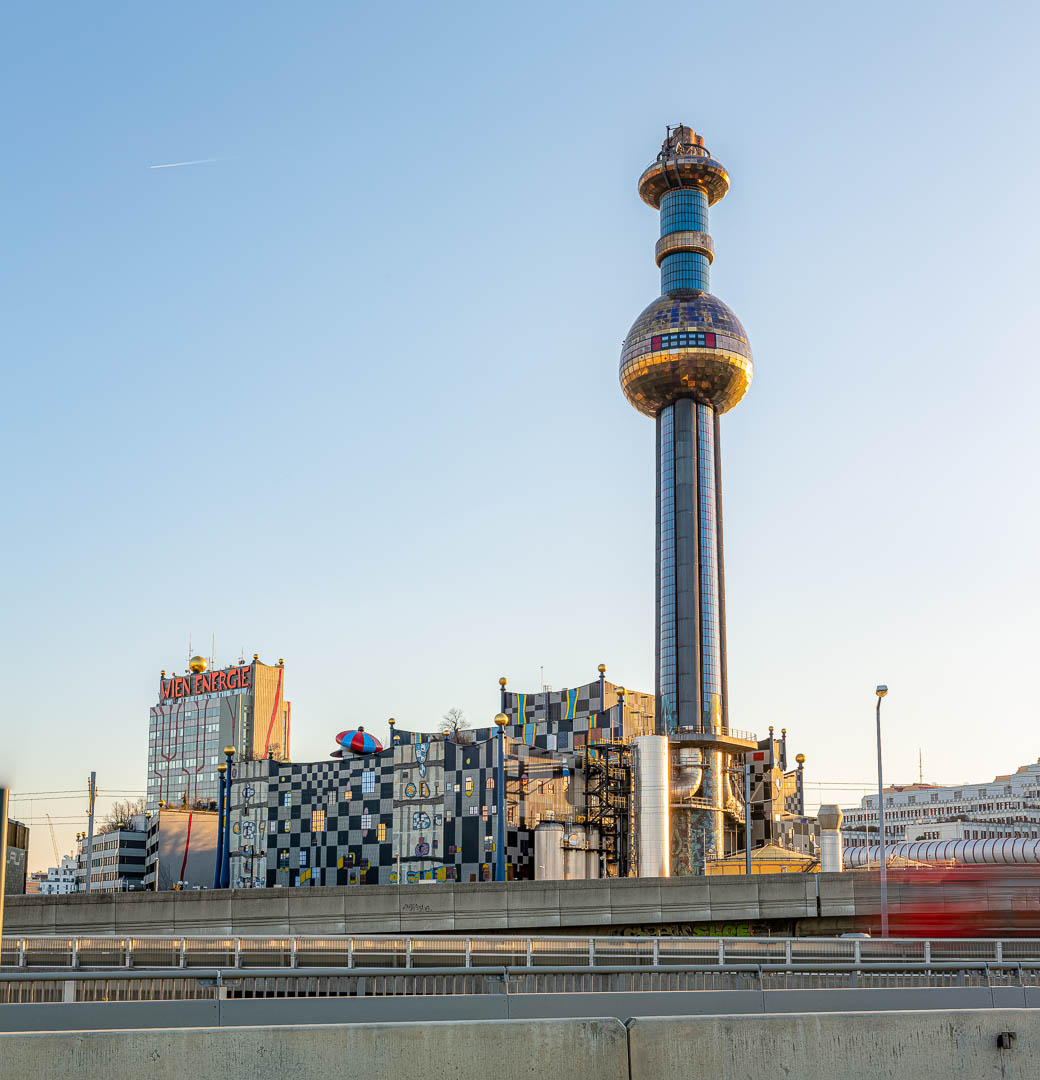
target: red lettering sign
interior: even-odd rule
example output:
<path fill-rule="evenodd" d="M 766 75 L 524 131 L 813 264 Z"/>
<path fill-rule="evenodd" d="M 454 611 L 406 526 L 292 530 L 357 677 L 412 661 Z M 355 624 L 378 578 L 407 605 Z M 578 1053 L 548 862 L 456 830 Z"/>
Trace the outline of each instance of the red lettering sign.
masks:
<path fill-rule="evenodd" d="M 251 688 L 251 666 L 243 665 L 211 672 L 194 673 L 190 676 L 163 678 L 160 683 L 160 702 L 169 702 L 185 696 L 212 693 L 231 690 L 247 690 Z"/>

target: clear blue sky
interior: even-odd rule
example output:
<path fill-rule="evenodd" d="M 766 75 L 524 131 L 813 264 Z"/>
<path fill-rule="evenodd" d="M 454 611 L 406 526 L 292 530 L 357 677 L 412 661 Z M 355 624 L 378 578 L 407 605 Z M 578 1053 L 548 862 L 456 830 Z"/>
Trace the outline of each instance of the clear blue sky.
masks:
<path fill-rule="evenodd" d="M 638 201 L 634 183 L 671 123 L 692 123 L 732 174 L 732 194 L 712 211 L 713 289 L 745 322 L 756 356 L 755 384 L 723 426 L 732 724 L 745 729 L 787 726 L 813 781 L 871 781 L 874 683 L 886 680 L 887 777 L 913 780 L 922 746 L 926 779 L 983 780 L 1037 757 L 1037 365 L 1037 7 L 1025 4 L 728 5 L 571 4 L 339 4 L 30 5 L 5 13 L 2 140 L 5 509 L 3 771 L 19 792 L 77 788 L 95 767 L 102 791 L 144 789 L 147 718 L 160 670 L 184 667 L 189 634 L 225 662 L 244 652 L 286 658 L 297 760 L 323 758 L 346 725 L 429 727 L 452 705 L 480 723 L 495 712 L 498 675 L 520 690 L 587 682 L 601 660 L 618 683 L 653 688 L 653 425 L 625 403 L 617 384 L 618 348 L 633 319 L 658 292 L 655 215 Z M 33 868 L 51 861 L 41 802 L 13 806 L 34 823 Z M 68 845 L 85 802 L 51 802 Z M 155 164 L 211 158 L 212 163 L 156 171 Z"/>

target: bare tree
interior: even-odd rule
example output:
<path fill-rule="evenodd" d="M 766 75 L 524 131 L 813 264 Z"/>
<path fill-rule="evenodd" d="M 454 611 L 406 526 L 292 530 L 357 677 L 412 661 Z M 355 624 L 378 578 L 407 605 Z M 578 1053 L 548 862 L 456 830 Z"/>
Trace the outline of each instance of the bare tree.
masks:
<path fill-rule="evenodd" d="M 238 761 L 250 761 L 265 760 L 269 757 L 276 761 L 282 761 L 281 745 L 276 742 L 271 742 L 266 753 L 262 751 L 258 751 L 251 747 L 246 747 L 239 756 Z"/>
<path fill-rule="evenodd" d="M 472 733 L 468 730 L 468 726 L 463 710 L 457 707 L 451 707 L 442 717 L 440 729 L 448 740 L 461 744 L 472 742 Z"/>
<path fill-rule="evenodd" d="M 98 834 L 106 833 L 123 829 L 130 830 L 133 826 L 133 818 L 145 812 L 147 802 L 143 796 L 135 800 L 124 800 L 114 802 L 108 813 L 102 820 L 97 830 Z"/>

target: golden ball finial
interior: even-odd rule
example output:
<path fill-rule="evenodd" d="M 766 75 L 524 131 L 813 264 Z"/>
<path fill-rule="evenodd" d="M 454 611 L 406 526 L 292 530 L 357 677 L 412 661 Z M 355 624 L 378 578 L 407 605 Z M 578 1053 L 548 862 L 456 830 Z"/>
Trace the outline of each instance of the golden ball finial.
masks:
<path fill-rule="evenodd" d="M 392 727 L 396 724 L 396 720 L 393 716 L 388 719 L 388 724 Z"/>
<path fill-rule="evenodd" d="M 617 696 L 620 698 L 624 697 L 627 693 L 625 688 L 622 686 L 617 686 L 616 689 Z"/>
<path fill-rule="evenodd" d="M 165 677 L 166 673 L 165 669 L 162 669 L 161 672 L 161 677 Z"/>
<path fill-rule="evenodd" d="M 507 715 L 503 713 L 500 713 L 495 716 L 494 721 L 499 728 L 503 728 L 510 721 Z"/>
<path fill-rule="evenodd" d="M 805 760 L 805 755 L 801 753 L 798 753 L 795 758 L 796 762 L 799 766 L 804 765 Z"/>
<path fill-rule="evenodd" d="M 231 745 L 226 745 L 223 750 L 224 754 L 228 756 L 233 756 L 235 752 L 235 748 Z"/>
<path fill-rule="evenodd" d="M 194 673 L 200 673 L 205 671 L 208 665 L 206 658 L 200 655 L 191 656 L 189 663 L 189 670 Z"/>
<path fill-rule="evenodd" d="M 284 660 L 283 658 L 279 658 L 278 663 L 280 666 L 284 665 Z"/>
<path fill-rule="evenodd" d="M 167 803 L 163 800 L 159 800 L 158 805 L 160 809 L 165 808 L 166 804 Z"/>
<path fill-rule="evenodd" d="M 227 765 L 222 762 L 217 767 L 217 771 L 222 774 L 227 771 Z"/>
<path fill-rule="evenodd" d="M 604 674 L 606 670 L 606 665 L 602 663 L 598 665 L 598 670 L 600 674 Z"/>
<path fill-rule="evenodd" d="M 259 657 L 258 653 L 254 653 L 253 656 L 253 660 L 256 661 L 260 658 Z"/>
<path fill-rule="evenodd" d="M 499 680 L 499 685 L 504 688 L 507 684 L 507 678 L 503 675 Z"/>

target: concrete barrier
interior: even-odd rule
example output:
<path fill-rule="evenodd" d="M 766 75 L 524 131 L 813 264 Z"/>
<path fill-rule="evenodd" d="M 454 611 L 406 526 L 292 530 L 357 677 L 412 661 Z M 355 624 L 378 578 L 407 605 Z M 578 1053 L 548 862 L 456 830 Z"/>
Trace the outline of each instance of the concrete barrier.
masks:
<path fill-rule="evenodd" d="M 110 1080 L 114 1077 L 146 1077 L 150 1080 L 184 1080 L 190 1078 L 233 1080 L 330 1080 L 399 1080 L 444 1074 L 460 1080 L 511 1080 L 549 1073 L 568 1076 L 568 1080 L 628 1080 L 627 1031 L 617 1018 L 581 1020 L 501 1021 L 386 1025 L 370 1024 L 286 1027 L 233 1027 L 192 1029 L 0 1034 L 0 1080 L 45 1080 L 68 1075 L 80 1080 Z"/>
<path fill-rule="evenodd" d="M 101 894 L 60 896 L 9 897 L 5 931 L 9 935 L 322 935 L 443 932 L 453 933 L 586 931 L 597 933 L 637 931 L 653 933 L 656 927 L 680 925 L 685 933 L 698 924 L 770 921 L 779 932 L 790 932 L 796 919 L 813 919 L 817 916 L 816 875 L 791 875 L 748 880 L 695 878 L 657 879 L 611 879 L 540 882 L 416 884 L 404 887 L 382 886 Z"/>
<path fill-rule="evenodd" d="M 886 1080 L 950 1080 L 956 1078 L 1015 1080 L 1036 1077 L 1040 1042 L 1040 1011 L 990 1010 L 885 1013 L 877 1012 L 632 1019 L 629 1023 L 630 1080 L 661 1080 L 666 1077 L 701 1076 L 719 1080 L 773 1080 L 780 1076 L 797 1077 L 801 1080 Z M 998 1033 L 1005 1031 L 1017 1033 L 1012 1049 L 998 1049 Z"/>

